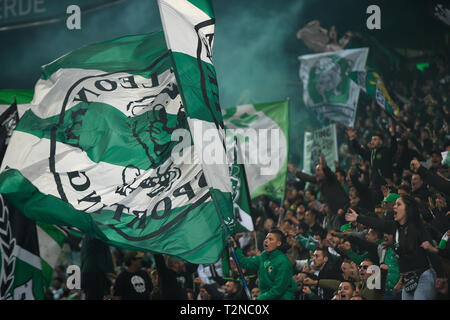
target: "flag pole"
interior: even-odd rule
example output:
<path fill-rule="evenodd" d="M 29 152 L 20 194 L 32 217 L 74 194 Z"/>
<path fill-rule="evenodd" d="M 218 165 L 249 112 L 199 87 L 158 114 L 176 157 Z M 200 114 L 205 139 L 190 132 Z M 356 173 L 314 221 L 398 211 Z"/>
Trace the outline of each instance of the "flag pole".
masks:
<path fill-rule="evenodd" d="M 234 249 L 234 246 L 231 246 L 232 254 L 232 256 L 236 264 L 238 271 L 239 274 L 243 283 L 245 292 L 248 298 L 248 300 L 251 300 L 251 296 L 250 291 L 246 282 L 245 277 L 244 275 L 238 259 L 236 253 Z M 233 240 L 237 243 L 236 239 L 232 236 L 230 236 Z"/>

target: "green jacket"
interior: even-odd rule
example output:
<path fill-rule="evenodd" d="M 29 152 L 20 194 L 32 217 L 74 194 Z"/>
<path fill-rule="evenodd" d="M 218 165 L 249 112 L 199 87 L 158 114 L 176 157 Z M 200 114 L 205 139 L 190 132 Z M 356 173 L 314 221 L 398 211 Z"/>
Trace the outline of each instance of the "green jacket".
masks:
<path fill-rule="evenodd" d="M 388 265 L 388 270 L 385 287 L 386 285 L 386 292 L 392 292 L 394 289 L 399 280 L 400 276 L 399 268 L 398 263 L 398 259 L 396 255 L 394 250 L 391 248 L 387 248 L 386 253 L 384 259 L 384 264 Z"/>
<path fill-rule="evenodd" d="M 257 300 L 291 300 L 295 299 L 295 293 L 297 286 L 293 278 L 293 268 L 291 263 L 285 254 L 279 250 L 275 250 L 271 252 L 264 251 L 261 255 L 253 257 L 245 257 L 241 249 L 237 248 L 236 253 L 242 268 L 250 270 L 258 270 L 258 277 L 260 294 Z"/>

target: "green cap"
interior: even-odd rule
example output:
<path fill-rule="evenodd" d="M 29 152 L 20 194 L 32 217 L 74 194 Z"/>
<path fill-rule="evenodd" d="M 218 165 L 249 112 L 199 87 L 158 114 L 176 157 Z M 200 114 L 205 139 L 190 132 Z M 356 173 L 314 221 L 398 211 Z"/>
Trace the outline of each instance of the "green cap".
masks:
<path fill-rule="evenodd" d="M 386 198 L 382 201 L 385 202 L 396 202 L 396 201 L 400 196 L 398 194 L 394 193 L 391 193 L 386 196 Z"/>

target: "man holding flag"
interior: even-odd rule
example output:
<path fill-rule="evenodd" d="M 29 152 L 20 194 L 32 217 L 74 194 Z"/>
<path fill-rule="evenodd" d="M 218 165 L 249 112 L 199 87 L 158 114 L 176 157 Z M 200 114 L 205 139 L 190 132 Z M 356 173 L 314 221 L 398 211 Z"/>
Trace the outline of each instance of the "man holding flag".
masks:
<path fill-rule="evenodd" d="M 295 298 L 294 293 L 297 287 L 293 279 L 293 268 L 291 263 L 287 256 L 280 250 L 284 243 L 284 235 L 279 229 L 272 229 L 267 235 L 264 241 L 264 251 L 259 256 L 251 257 L 245 257 L 240 248 L 237 248 L 237 242 L 232 238 L 234 248 L 235 248 L 239 261 L 241 261 L 242 267 L 249 270 L 258 270 L 259 296 L 256 300 L 292 300 Z"/>

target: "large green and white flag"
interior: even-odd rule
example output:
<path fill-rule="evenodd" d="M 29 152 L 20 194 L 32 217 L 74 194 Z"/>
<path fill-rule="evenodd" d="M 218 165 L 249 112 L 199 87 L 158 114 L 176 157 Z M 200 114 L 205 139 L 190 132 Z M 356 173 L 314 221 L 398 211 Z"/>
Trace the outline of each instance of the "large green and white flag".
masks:
<path fill-rule="evenodd" d="M 389 115 L 394 116 L 399 114 L 399 108 L 392 99 L 389 94 L 380 75 L 375 71 L 369 70 L 367 71 L 353 71 L 349 73 L 350 79 L 360 86 L 360 88 L 376 101 L 378 105 L 386 111 Z"/>
<path fill-rule="evenodd" d="M 323 155 L 324 159 L 328 166 L 333 171 L 335 171 L 335 166 L 334 161 L 338 161 L 337 141 L 336 126 L 337 125 L 333 124 L 311 132 L 305 132 L 304 137 L 304 147 L 303 172 L 310 174 L 315 174 L 315 168 L 319 162 L 320 155 Z"/>
<path fill-rule="evenodd" d="M 252 198 L 256 198 L 260 195 L 266 195 L 276 200 L 281 201 L 284 197 L 287 172 L 288 151 L 289 143 L 289 101 L 276 102 L 244 105 L 225 109 L 223 113 L 227 134 L 227 146 L 231 144 L 235 136 L 239 142 L 250 193 Z"/>
<path fill-rule="evenodd" d="M 44 300 L 44 288 L 45 284 L 43 276 L 42 267 L 40 256 L 35 222 L 27 218 L 17 210 L 0 194 L 0 300 Z"/>
<path fill-rule="evenodd" d="M 369 48 L 358 48 L 338 51 L 304 55 L 299 57 L 301 63 L 300 66 L 299 76 L 303 84 L 303 99 L 306 106 L 321 114 L 332 122 L 338 122 L 352 127 L 354 124 L 360 87 L 352 82 L 348 76 L 351 71 L 355 71 L 364 70 Z"/>
<path fill-rule="evenodd" d="M 44 66 L 41 79 L 37 82 L 31 108 L 23 115 L 12 137 L 1 168 L 0 189 L 17 208 L 30 218 L 50 224 L 75 227 L 111 245 L 128 249 L 165 253 L 195 263 L 214 263 L 221 257 L 224 241 L 224 224 L 217 211 L 220 207 L 232 217 L 231 196 L 218 188 L 213 189 L 200 162 L 193 143 L 186 143 L 185 134 L 191 135 L 189 118 L 193 118 L 188 110 L 195 94 L 185 94 L 182 100 L 176 76 L 177 67 L 166 45 L 163 32 L 146 35 L 128 36 L 87 46 L 74 51 Z M 205 105 L 196 102 L 197 114 L 205 113 Z M 199 69 L 196 60 L 194 67 L 190 61 L 189 70 Z M 231 186 L 229 179 L 221 185 Z"/>

